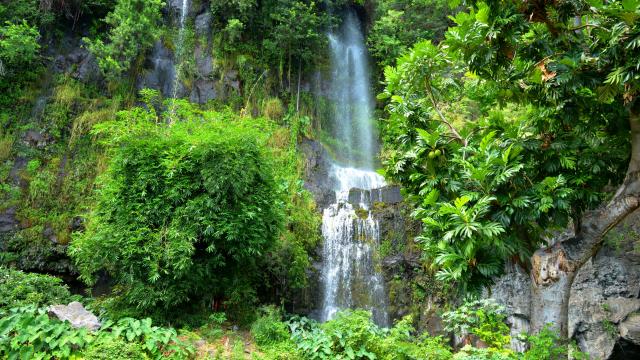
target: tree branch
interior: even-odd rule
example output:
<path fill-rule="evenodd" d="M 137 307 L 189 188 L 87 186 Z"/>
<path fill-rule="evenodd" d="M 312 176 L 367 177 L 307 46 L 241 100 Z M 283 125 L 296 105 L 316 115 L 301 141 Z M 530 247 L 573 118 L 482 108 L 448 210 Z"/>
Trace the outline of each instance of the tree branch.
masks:
<path fill-rule="evenodd" d="M 437 106 L 437 102 L 433 93 L 430 83 L 429 76 L 425 80 L 425 87 L 433 106 L 436 112 L 440 118 L 443 123 L 447 125 L 454 138 L 462 142 L 462 144 L 466 147 L 468 143 L 467 139 L 464 139 L 457 131 L 453 126 L 445 117 Z"/>

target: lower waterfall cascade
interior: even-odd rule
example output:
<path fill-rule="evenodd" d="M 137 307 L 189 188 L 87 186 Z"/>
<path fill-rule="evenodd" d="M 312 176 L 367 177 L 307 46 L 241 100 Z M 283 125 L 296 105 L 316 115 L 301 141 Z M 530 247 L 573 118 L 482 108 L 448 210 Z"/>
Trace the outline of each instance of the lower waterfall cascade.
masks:
<path fill-rule="evenodd" d="M 341 167 L 334 165 L 332 173 L 339 181 L 339 187 L 336 191 L 336 202 L 323 210 L 322 235 L 324 240 L 322 254 L 324 259 L 322 272 L 323 286 L 323 298 L 321 320 L 330 320 L 340 309 L 357 307 L 371 311 L 375 322 L 382 326 L 387 326 L 389 322 L 386 306 L 387 302 L 383 276 L 376 269 L 375 252 L 380 240 L 379 222 L 373 216 L 366 201 L 362 198 L 357 206 L 348 201 L 350 189 L 369 190 L 380 188 L 385 185 L 383 177 L 372 171 Z M 360 196 L 364 197 L 365 191 L 360 191 Z"/>

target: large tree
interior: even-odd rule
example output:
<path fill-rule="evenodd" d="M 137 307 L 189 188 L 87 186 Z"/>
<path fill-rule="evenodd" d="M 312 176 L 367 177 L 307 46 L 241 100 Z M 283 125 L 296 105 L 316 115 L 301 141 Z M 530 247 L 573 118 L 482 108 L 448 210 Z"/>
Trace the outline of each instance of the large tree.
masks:
<path fill-rule="evenodd" d="M 449 29 L 444 42 L 438 46 L 422 42 L 386 71 L 387 86 L 382 97 L 390 99 L 384 133 L 386 145 L 383 155 L 387 175 L 403 184 L 417 207 L 415 215 L 426 223 L 420 240 L 440 279 L 457 283 L 465 290 L 487 284 L 501 272 L 506 261 L 518 261 L 532 268 L 532 327 L 535 332 L 550 322 L 566 337 L 569 293 L 575 274 L 598 250 L 607 232 L 640 206 L 640 106 L 637 99 L 640 76 L 640 0 L 630 0 L 612 2 L 571 0 L 561 1 L 469 1 L 469 11 L 455 15 L 456 26 Z M 570 225 L 575 228 L 575 236 L 551 245 L 546 242 L 552 230 Z"/>

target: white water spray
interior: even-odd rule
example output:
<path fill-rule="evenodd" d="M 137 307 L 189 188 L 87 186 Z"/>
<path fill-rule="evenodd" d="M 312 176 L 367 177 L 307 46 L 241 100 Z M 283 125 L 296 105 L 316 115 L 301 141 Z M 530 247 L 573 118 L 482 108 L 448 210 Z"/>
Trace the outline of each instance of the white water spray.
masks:
<path fill-rule="evenodd" d="M 342 308 L 363 308 L 372 312 L 375 322 L 382 326 L 388 326 L 388 315 L 386 311 L 386 293 L 382 276 L 377 269 L 378 262 L 374 255 L 380 240 L 379 224 L 368 208 L 370 201 L 365 201 L 366 191 L 386 186 L 383 177 L 373 171 L 375 147 L 372 122 L 373 102 L 370 94 L 367 53 L 357 17 L 350 12 L 346 17 L 339 33 L 329 35 L 332 58 L 332 92 L 335 105 L 334 136 L 345 146 L 339 155 L 349 163 L 359 167 L 333 165 L 330 176 L 335 179 L 336 202 L 323 211 L 322 235 L 324 239 L 322 277 L 323 293 L 321 315 L 322 322 L 329 320 Z M 361 197 L 355 201 L 350 199 L 350 192 Z"/>

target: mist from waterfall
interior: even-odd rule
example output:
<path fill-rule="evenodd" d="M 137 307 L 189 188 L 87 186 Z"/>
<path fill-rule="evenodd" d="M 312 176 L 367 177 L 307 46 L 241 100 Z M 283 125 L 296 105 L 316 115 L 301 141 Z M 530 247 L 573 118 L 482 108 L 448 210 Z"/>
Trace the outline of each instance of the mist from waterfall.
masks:
<path fill-rule="evenodd" d="M 375 155 L 377 149 L 372 120 L 374 105 L 371 95 L 368 56 L 359 20 L 354 13 L 348 12 L 339 31 L 329 35 L 332 65 L 331 78 L 331 100 L 335 106 L 333 136 L 342 145 L 337 151 L 342 164 L 334 164 L 329 175 L 334 178 L 336 201 L 323 211 L 322 233 L 323 237 L 322 292 L 322 307 L 320 316 L 322 321 L 330 320 L 339 310 L 349 308 L 363 308 L 371 311 L 375 322 L 382 326 L 388 326 L 389 322 L 386 306 L 387 298 L 383 278 L 379 270 L 379 261 L 375 255 L 380 242 L 380 227 L 369 208 L 369 202 L 364 201 L 367 191 L 385 186 L 384 178 L 373 170 Z M 350 199 L 352 192 L 360 195 L 360 202 Z"/>

